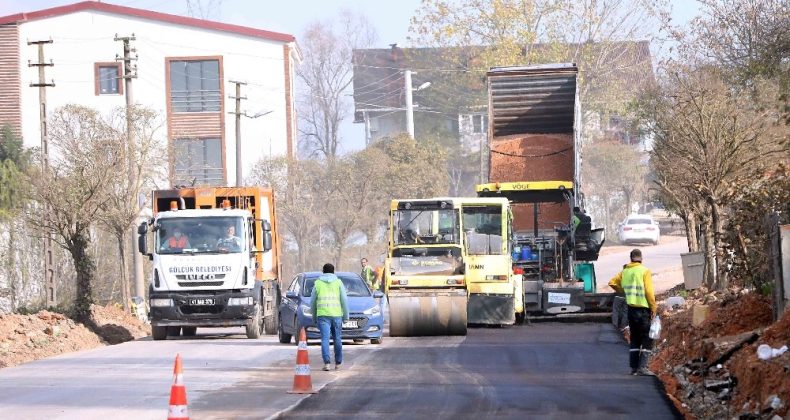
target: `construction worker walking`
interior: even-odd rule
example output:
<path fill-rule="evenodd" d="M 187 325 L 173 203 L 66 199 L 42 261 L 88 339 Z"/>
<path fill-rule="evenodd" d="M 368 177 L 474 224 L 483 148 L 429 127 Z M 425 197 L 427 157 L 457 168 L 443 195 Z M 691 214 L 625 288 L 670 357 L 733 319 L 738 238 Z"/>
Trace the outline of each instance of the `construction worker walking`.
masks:
<path fill-rule="evenodd" d="M 321 348 L 324 365 L 323 371 L 330 371 L 330 357 L 329 348 L 330 332 L 334 345 L 335 370 L 339 369 L 343 361 L 342 348 L 342 323 L 350 318 L 345 287 L 343 283 L 334 273 L 334 266 L 328 262 L 323 267 L 321 276 L 315 281 L 311 295 L 311 311 L 314 323 L 318 326 L 321 334 Z"/>
<path fill-rule="evenodd" d="M 652 340 L 649 336 L 650 325 L 653 318 L 656 314 L 656 305 L 650 269 L 642 265 L 642 252 L 638 249 L 633 249 L 630 254 L 630 263 L 625 265 L 622 271 L 612 278 L 608 284 L 616 291 L 625 295 L 628 312 L 628 321 L 630 332 L 629 362 L 632 375 L 654 376 L 647 366 L 652 347 Z"/>
<path fill-rule="evenodd" d="M 362 257 L 361 262 L 362 269 L 360 275 L 363 279 L 368 285 L 370 289 L 376 291 L 378 287 L 376 275 L 373 269 L 368 264 L 368 260 Z"/>

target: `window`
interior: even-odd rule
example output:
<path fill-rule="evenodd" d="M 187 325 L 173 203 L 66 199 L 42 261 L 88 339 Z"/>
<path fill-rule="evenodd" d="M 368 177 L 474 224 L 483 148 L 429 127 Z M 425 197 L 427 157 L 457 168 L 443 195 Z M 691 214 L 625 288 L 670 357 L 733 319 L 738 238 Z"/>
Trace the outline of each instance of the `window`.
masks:
<path fill-rule="evenodd" d="M 174 185 L 220 185 L 224 182 L 221 147 L 221 140 L 217 138 L 203 138 L 201 139 L 174 139 L 175 170 Z"/>
<path fill-rule="evenodd" d="M 502 255 L 502 206 L 493 206 L 475 207 L 464 207 L 462 223 L 465 232 L 466 244 L 468 252 L 473 255 Z"/>
<path fill-rule="evenodd" d="M 169 62 L 170 96 L 172 112 L 220 112 L 221 104 L 220 79 L 220 69 L 219 60 L 213 59 L 211 60 L 197 60 L 193 61 L 175 60 Z"/>
<path fill-rule="evenodd" d="M 118 95 L 123 93 L 121 81 L 122 80 L 121 67 L 121 63 L 95 63 L 94 67 L 95 75 L 95 95 Z"/>
<path fill-rule="evenodd" d="M 473 115 L 472 117 L 473 133 L 487 133 L 487 117 L 483 115 Z"/>

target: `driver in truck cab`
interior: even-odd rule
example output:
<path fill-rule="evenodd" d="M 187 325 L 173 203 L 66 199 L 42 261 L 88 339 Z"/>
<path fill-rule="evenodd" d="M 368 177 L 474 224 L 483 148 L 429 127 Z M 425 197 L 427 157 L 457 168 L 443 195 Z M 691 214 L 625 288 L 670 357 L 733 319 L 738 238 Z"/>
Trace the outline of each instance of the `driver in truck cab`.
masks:
<path fill-rule="evenodd" d="M 233 252 L 237 252 L 241 250 L 241 239 L 235 235 L 235 225 L 228 225 L 225 231 L 226 235 L 218 240 L 217 248 Z"/>
<path fill-rule="evenodd" d="M 173 233 L 165 242 L 163 248 L 168 249 L 180 249 L 189 248 L 190 246 L 188 236 L 184 235 L 180 227 L 174 225 L 173 229 Z"/>

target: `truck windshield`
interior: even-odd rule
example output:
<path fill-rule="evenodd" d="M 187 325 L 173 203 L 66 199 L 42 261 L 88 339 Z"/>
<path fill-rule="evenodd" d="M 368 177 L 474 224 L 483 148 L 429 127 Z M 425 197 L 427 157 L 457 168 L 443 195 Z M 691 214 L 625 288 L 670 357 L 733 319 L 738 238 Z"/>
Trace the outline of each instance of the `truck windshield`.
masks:
<path fill-rule="evenodd" d="M 159 219 L 156 234 L 157 252 L 161 254 L 200 253 L 240 253 L 245 247 L 243 224 L 245 220 L 241 217 L 226 217 L 174 218 Z"/>
<path fill-rule="evenodd" d="M 394 243 L 399 245 L 408 244 L 459 244 L 459 233 L 457 217 L 457 211 L 453 209 L 435 210 L 397 210 L 393 212 L 393 237 Z"/>
<path fill-rule="evenodd" d="M 462 274 L 464 265 L 460 248 L 452 247 L 415 247 L 413 248 L 397 248 L 393 250 L 393 255 L 390 268 L 394 275 L 447 275 Z"/>
<path fill-rule="evenodd" d="M 485 206 L 463 207 L 463 227 L 465 234 L 465 242 L 469 255 L 498 255 L 503 253 L 502 240 L 502 207 L 498 205 L 496 206 Z"/>

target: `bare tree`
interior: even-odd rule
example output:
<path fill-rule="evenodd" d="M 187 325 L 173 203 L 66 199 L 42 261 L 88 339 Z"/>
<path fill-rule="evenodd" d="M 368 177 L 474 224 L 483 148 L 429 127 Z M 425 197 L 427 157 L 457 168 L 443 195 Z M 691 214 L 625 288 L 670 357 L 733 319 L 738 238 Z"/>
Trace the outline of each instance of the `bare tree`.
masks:
<path fill-rule="evenodd" d="M 211 19 L 215 20 L 220 17 L 223 0 L 186 0 L 187 14 L 191 17 L 202 19 Z"/>
<path fill-rule="evenodd" d="M 656 159 L 654 165 L 662 181 L 668 182 L 662 188 L 675 195 L 694 193 L 698 200 L 705 204 L 705 212 L 710 216 L 705 218 L 705 248 L 709 270 L 708 284 L 713 288 L 727 287 L 727 280 L 718 275 L 724 270 L 722 240 L 726 210 L 740 185 L 748 185 L 763 174 L 777 158 L 787 159 L 789 147 L 786 132 L 774 129 L 778 116 L 773 109 L 756 106 L 749 97 L 725 84 L 719 71 L 711 67 L 676 66 L 667 73 L 658 95 L 647 104 L 654 121 L 655 144 L 653 154 Z"/>
<path fill-rule="evenodd" d="M 323 158 L 332 159 L 339 155 L 341 139 L 339 132 L 341 122 L 349 116 L 350 110 L 349 88 L 353 80 L 353 49 L 370 47 L 375 40 L 376 36 L 373 28 L 362 15 L 356 15 L 349 11 L 342 11 L 338 20 L 317 21 L 309 25 L 301 39 L 300 46 L 304 56 L 304 60 L 296 71 L 297 78 L 302 85 L 298 96 L 299 116 L 300 121 L 299 130 L 303 148 L 309 156 L 319 156 Z"/>
<path fill-rule="evenodd" d="M 28 181 L 31 186 L 31 195 L 37 207 L 28 212 L 30 222 L 44 233 L 53 235 L 55 242 L 69 252 L 76 272 L 76 294 L 73 311 L 76 318 L 82 321 L 89 321 L 90 306 L 93 302 L 93 285 L 95 277 L 95 262 L 89 253 L 90 228 L 97 220 L 118 176 L 125 176 L 119 169 L 123 164 L 123 158 L 117 153 L 119 149 L 118 139 L 110 125 L 93 109 L 75 105 L 68 105 L 55 112 L 50 121 L 51 166 L 48 170 L 36 169 L 31 171 Z M 47 209 L 44 223 L 40 218 L 39 209 Z"/>
<path fill-rule="evenodd" d="M 127 144 L 127 117 L 125 108 L 119 108 L 113 111 L 109 122 L 112 133 L 116 138 L 115 143 L 120 147 L 116 152 L 121 160 L 117 171 L 130 176 L 116 177 L 113 185 L 108 186 L 107 194 L 101 206 L 101 212 L 97 214 L 97 222 L 117 239 L 117 244 L 121 293 L 124 308 L 128 311 L 131 300 L 131 291 L 128 273 L 127 255 L 128 233 L 137 219 L 141 208 L 138 199 L 146 187 L 150 187 L 156 180 L 162 178 L 166 169 L 166 149 L 162 140 L 158 136 L 162 121 L 155 111 L 140 106 L 136 106 L 129 110 L 133 133 L 132 138 L 135 144 L 131 147 Z"/>

